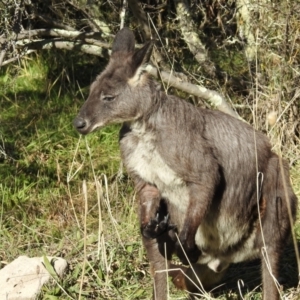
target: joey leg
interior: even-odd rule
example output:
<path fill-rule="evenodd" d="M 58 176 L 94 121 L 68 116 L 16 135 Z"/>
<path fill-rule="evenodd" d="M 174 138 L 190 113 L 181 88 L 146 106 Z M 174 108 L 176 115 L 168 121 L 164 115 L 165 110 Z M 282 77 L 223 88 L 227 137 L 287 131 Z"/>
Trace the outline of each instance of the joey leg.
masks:
<path fill-rule="evenodd" d="M 154 283 L 153 290 L 153 300 L 168 300 L 168 287 L 167 283 L 168 277 L 168 271 L 173 250 L 174 250 L 174 242 L 170 238 L 166 232 L 157 239 L 148 239 L 143 236 L 143 243 L 146 250 L 148 259 L 150 263 L 150 268 Z"/>
<path fill-rule="evenodd" d="M 170 264 L 169 276 L 171 276 L 173 284 L 179 289 L 186 290 L 191 293 L 203 293 L 204 291 L 208 292 L 219 284 L 226 272 L 226 269 L 218 273 L 211 270 L 207 265 L 193 264 L 189 267 L 181 266 Z"/>

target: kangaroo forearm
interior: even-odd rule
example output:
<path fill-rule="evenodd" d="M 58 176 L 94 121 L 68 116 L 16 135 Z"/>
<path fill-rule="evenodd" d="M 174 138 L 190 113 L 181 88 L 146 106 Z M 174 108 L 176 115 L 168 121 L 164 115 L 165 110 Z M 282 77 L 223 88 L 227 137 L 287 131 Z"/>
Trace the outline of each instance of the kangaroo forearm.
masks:
<path fill-rule="evenodd" d="M 140 219 L 141 227 L 143 227 L 149 223 L 150 221 L 155 215 L 159 206 L 160 200 L 161 198 L 159 190 L 154 186 L 147 183 L 141 179 L 139 178 L 135 178 L 135 187 L 139 201 Z"/>
<path fill-rule="evenodd" d="M 197 184 L 189 184 L 189 195 L 190 197 L 187 212 L 184 218 L 183 226 L 181 231 L 179 235 L 180 242 L 181 242 L 184 248 L 191 249 L 195 247 L 195 236 L 198 229 L 205 216 L 208 209 L 211 203 L 213 197 L 213 193 L 214 193 L 213 189 L 209 188 L 210 185 L 208 184 L 204 187 L 203 185 Z"/>

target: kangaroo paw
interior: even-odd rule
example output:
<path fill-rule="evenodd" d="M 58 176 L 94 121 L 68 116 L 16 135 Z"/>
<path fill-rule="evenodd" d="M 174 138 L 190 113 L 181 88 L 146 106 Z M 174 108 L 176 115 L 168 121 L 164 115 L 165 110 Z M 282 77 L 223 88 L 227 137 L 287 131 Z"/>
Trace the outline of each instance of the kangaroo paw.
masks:
<path fill-rule="evenodd" d="M 156 238 L 162 234 L 168 231 L 176 228 L 176 226 L 172 224 L 169 224 L 169 214 L 165 215 L 167 216 L 161 216 L 158 212 L 153 220 L 152 218 L 149 223 L 145 225 L 142 229 L 142 235 L 147 238 Z"/>

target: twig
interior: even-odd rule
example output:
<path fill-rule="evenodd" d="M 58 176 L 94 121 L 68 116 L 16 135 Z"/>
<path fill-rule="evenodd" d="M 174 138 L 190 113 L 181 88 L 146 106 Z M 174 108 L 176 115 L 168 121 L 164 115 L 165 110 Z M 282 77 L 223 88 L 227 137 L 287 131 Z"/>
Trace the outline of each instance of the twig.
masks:
<path fill-rule="evenodd" d="M 4 66 L 9 64 L 15 61 L 20 59 L 21 58 L 30 54 L 36 52 L 36 50 L 29 50 L 23 53 L 24 54 L 19 54 L 12 58 L 8 59 L 3 62 L 1 66 Z"/>
<path fill-rule="evenodd" d="M 3 64 L 3 62 L 6 52 L 6 50 L 2 50 L 0 53 L 0 69 Z"/>
<path fill-rule="evenodd" d="M 78 299 L 80 300 L 81 298 L 83 285 L 85 272 L 87 257 L 87 217 L 88 207 L 87 188 L 86 182 L 84 179 L 82 188 L 84 200 L 84 237 L 83 242 L 84 252 L 84 256 L 83 260 L 82 273 L 80 284 L 79 294 Z"/>
<path fill-rule="evenodd" d="M 121 30 L 124 26 L 124 22 L 127 8 L 128 4 L 127 5 L 127 0 L 123 0 L 123 3 L 122 8 L 120 14 L 120 28 Z"/>
<path fill-rule="evenodd" d="M 60 28 L 65 30 L 69 30 L 71 31 L 76 30 L 76 29 L 68 25 L 63 24 L 60 22 L 58 22 L 45 16 L 36 14 L 33 16 L 39 19 L 45 23 L 50 25 L 54 27 Z"/>

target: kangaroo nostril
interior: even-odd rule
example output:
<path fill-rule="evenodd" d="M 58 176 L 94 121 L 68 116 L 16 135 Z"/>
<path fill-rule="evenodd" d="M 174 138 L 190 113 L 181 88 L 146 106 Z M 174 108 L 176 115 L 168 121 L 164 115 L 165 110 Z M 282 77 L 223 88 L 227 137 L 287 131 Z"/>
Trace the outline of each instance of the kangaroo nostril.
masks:
<path fill-rule="evenodd" d="M 84 129 L 85 128 L 87 124 L 86 120 L 82 119 L 84 118 L 76 117 L 73 122 L 74 127 L 79 130 L 82 129 Z"/>

